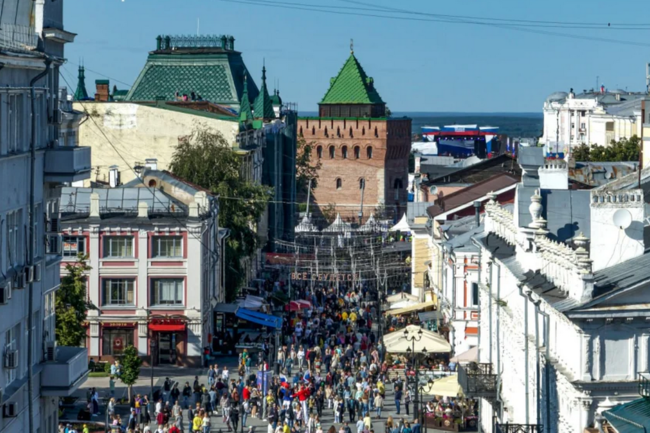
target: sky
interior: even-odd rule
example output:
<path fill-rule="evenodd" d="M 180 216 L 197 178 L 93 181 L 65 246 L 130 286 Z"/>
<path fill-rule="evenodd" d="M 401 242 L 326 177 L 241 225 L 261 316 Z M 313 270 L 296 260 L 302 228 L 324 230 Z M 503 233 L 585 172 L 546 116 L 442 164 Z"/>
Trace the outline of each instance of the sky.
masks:
<path fill-rule="evenodd" d="M 611 89 L 645 90 L 645 65 L 650 59 L 650 2 L 631 0 L 622 3 L 609 0 L 547 0 L 534 2 L 517 0 L 401 0 L 267 0 L 64 0 L 64 28 L 78 34 L 74 43 L 66 45 L 64 73 L 68 81 L 74 79 L 80 59 L 85 64 L 88 92 L 94 94 L 94 80 L 107 78 L 121 89 L 130 87 L 145 64 L 147 53 L 155 48 L 157 34 L 197 34 L 197 19 L 200 34 L 227 34 L 236 37 L 235 48 L 240 51 L 249 70 L 259 85 L 263 61 L 267 69 L 267 82 L 272 89 L 277 81 L 284 102 L 296 102 L 300 111 L 313 111 L 349 55 L 351 38 L 356 56 L 392 112 L 541 112 L 544 99 L 553 92 L 595 88 L 600 83 Z M 520 31 L 504 25 L 506 19 L 581 23 L 604 23 L 601 29 L 538 27 L 518 21 Z M 624 30 L 615 23 L 644 25 L 642 30 Z M 547 34 L 556 33 L 606 40 L 587 40 Z M 442 23 L 439 14 L 464 16 Z M 305 10 L 315 6 L 328 7 L 333 13 Z M 489 19 L 480 25 L 467 24 L 476 21 L 468 16 Z M 390 15 L 392 19 L 367 15 Z M 395 7 L 410 14 L 397 13 Z M 614 44 L 611 40 L 627 41 Z"/>

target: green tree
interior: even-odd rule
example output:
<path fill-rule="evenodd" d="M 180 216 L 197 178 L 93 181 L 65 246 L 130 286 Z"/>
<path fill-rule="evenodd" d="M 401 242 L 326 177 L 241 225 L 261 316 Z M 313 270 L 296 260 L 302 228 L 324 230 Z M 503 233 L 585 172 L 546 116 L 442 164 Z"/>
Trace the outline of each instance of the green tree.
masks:
<path fill-rule="evenodd" d="M 313 150 L 314 144 L 313 142 L 307 142 L 304 137 L 299 137 L 297 142 L 296 161 L 296 191 L 299 196 L 306 196 L 308 191 L 310 178 L 312 181 L 312 189 L 316 188 L 318 181 L 318 171 L 321 167 L 321 161 L 317 159 L 316 164 L 312 163 L 311 156 Z"/>
<path fill-rule="evenodd" d="M 94 306 L 86 301 L 86 276 L 83 274 L 92 268 L 86 263 L 88 257 L 83 255 L 79 255 L 76 262 L 67 264 L 66 269 L 67 274 L 61 278 L 60 287 L 56 293 L 55 302 L 56 325 L 55 332 L 55 338 L 58 345 L 65 346 L 80 346 L 86 337 L 86 330 L 83 325 L 86 319 L 86 313 L 88 309 L 94 308 Z"/>
<path fill-rule="evenodd" d="M 618 141 L 612 140 L 609 146 L 596 145 L 590 146 L 583 144 L 577 147 L 572 150 L 574 157 L 576 161 L 591 162 L 606 162 L 629 161 L 638 161 L 639 157 L 641 142 L 642 141 L 635 135 L 628 139 L 624 138 Z"/>
<path fill-rule="evenodd" d="M 133 345 L 129 345 L 124 350 L 121 358 L 119 379 L 128 387 L 128 398 L 130 402 L 132 399 L 132 386 L 135 384 L 139 377 L 142 360 L 139 355 L 137 350 Z"/>
<path fill-rule="evenodd" d="M 584 143 L 572 149 L 572 153 L 575 161 L 585 162 L 591 160 L 589 159 L 590 155 L 590 148 Z"/>
<path fill-rule="evenodd" d="M 255 252 L 258 244 L 258 237 L 256 231 L 257 222 L 263 214 L 272 195 L 272 188 L 249 181 L 243 175 L 242 159 L 232 149 L 229 143 L 220 132 L 198 125 L 190 136 L 180 141 L 172 157 L 170 169 L 175 175 L 209 190 L 220 197 L 219 226 L 230 229 L 230 235 L 226 241 L 225 263 L 226 269 L 226 298 L 230 301 L 234 300 L 244 280 L 245 275 L 242 260 Z"/>

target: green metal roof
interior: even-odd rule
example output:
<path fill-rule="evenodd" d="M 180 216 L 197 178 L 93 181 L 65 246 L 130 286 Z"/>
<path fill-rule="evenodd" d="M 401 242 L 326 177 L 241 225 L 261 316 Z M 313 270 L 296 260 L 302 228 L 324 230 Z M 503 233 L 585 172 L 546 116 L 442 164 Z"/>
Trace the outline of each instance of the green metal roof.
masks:
<path fill-rule="evenodd" d="M 146 64 L 126 97 L 127 101 L 151 101 L 161 98 L 170 101 L 176 99 L 176 93 L 189 95 L 193 92 L 205 100 L 239 109 L 240 102 L 242 97 L 244 76 L 248 79 L 248 93 L 250 98 L 255 98 L 259 92 L 257 87 L 247 70 L 240 53 L 235 51 L 224 51 L 218 50 L 211 53 L 194 53 L 189 50 L 184 50 L 177 53 L 162 53 L 153 52 L 149 54 Z"/>
<path fill-rule="evenodd" d="M 330 87 L 320 103 L 323 104 L 383 104 L 384 102 L 374 87 L 374 82 L 372 78 L 367 76 L 365 72 L 352 52 L 337 76 L 331 79 Z"/>
<path fill-rule="evenodd" d="M 109 84 L 109 80 L 103 79 L 102 79 L 95 80 L 95 83 L 101 85 L 107 85 Z"/>
<path fill-rule="evenodd" d="M 271 97 L 271 101 L 273 105 L 274 106 L 278 106 L 282 105 L 282 100 L 279 94 L 279 91 L 276 89 Z"/>
<path fill-rule="evenodd" d="M 78 83 L 73 98 L 75 100 L 85 100 L 89 99 L 85 84 L 85 68 L 82 66 L 80 66 L 78 72 Z"/>
<path fill-rule="evenodd" d="M 254 117 L 258 119 L 275 119 L 275 113 L 273 109 L 273 104 L 269 95 L 266 85 L 266 70 L 263 66 L 262 75 L 262 82 L 259 94 L 258 94 L 256 100 L 255 98 L 253 109 Z"/>
<path fill-rule="evenodd" d="M 641 398 L 627 403 L 616 406 L 609 410 L 603 412 L 603 415 L 612 426 L 616 429 L 618 433 L 644 433 L 650 429 L 650 399 L 645 398 Z"/>
<path fill-rule="evenodd" d="M 253 120 L 253 114 L 249 98 L 248 97 L 248 89 L 247 80 L 245 77 L 244 82 L 244 86 L 242 98 L 240 106 L 240 113 L 239 118 L 240 122 L 245 124 Z"/>

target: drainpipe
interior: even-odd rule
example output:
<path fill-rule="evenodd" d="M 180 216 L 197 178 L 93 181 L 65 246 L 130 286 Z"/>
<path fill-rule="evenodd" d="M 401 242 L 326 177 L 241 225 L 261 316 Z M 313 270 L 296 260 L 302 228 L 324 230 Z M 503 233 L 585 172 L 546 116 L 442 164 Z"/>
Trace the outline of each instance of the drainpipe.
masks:
<path fill-rule="evenodd" d="M 477 337 L 477 362 L 480 363 L 481 361 L 481 327 L 482 319 L 481 312 L 480 291 L 479 292 L 478 313 L 478 327 L 479 331 Z M 482 274 L 482 248 L 472 236 L 471 241 L 474 245 L 478 247 L 478 277 L 479 291 L 480 289 Z M 478 410 L 479 416 L 482 412 L 482 399 L 478 399 Z M 482 428 L 480 423 L 478 423 L 479 427 L 479 432 L 481 432 Z"/>
<path fill-rule="evenodd" d="M 35 90 L 36 82 L 48 75 L 50 70 L 51 60 L 46 57 L 44 70 L 30 81 L 31 93 L 31 129 L 30 152 L 30 200 L 29 204 L 30 208 L 29 219 L 29 247 L 28 266 L 33 268 L 35 253 L 34 249 L 35 241 L 35 182 L 36 178 L 35 174 L 36 158 L 36 94 Z M 34 429 L 33 422 L 33 353 L 32 349 L 34 336 L 32 331 L 33 323 L 34 284 L 33 279 L 29 282 L 28 293 L 28 327 L 27 334 L 28 348 L 27 352 L 28 374 L 28 400 L 29 432 L 33 433 Z"/>
<path fill-rule="evenodd" d="M 528 299 L 524 292 L 524 288 L 525 284 L 521 283 L 518 283 L 519 293 L 524 301 L 524 339 L 525 369 L 525 424 L 530 424 L 529 419 L 529 361 L 528 357 L 529 353 L 528 342 Z"/>
<path fill-rule="evenodd" d="M 453 253 L 453 247 L 449 247 L 449 251 L 450 259 L 452 262 L 451 267 L 452 273 L 452 296 L 451 315 L 451 319 L 455 321 L 456 311 L 456 263 L 455 258 L 452 257 Z M 456 330 L 455 325 L 451 325 L 453 326 L 454 353 L 455 352 L 455 348 Z"/>
<path fill-rule="evenodd" d="M 541 375 L 541 365 L 539 349 L 539 308 L 540 300 L 535 300 L 531 299 L 535 308 L 535 344 L 536 366 L 536 400 L 537 424 L 540 425 L 541 423 L 541 385 L 540 381 Z"/>
<path fill-rule="evenodd" d="M 488 285 L 489 293 L 489 301 L 488 306 L 489 310 L 488 315 L 489 313 L 489 331 L 488 335 L 489 345 L 489 363 L 492 364 L 492 322 L 493 324 L 492 317 L 492 279 L 493 267 L 493 263 L 491 260 L 488 262 L 489 266 L 489 281 Z"/>
<path fill-rule="evenodd" d="M 501 308 L 498 302 L 496 305 L 496 345 L 497 349 L 496 352 L 497 362 L 497 366 L 496 370 L 498 375 L 502 374 L 501 373 L 500 352 L 500 310 Z M 497 267 L 497 281 L 496 279 L 497 287 L 497 293 L 496 297 L 499 302 L 501 300 L 500 295 L 500 276 L 501 264 L 495 263 Z"/>
<path fill-rule="evenodd" d="M 551 423 L 550 398 L 550 318 L 548 314 L 540 309 L 538 304 L 537 306 L 538 312 L 545 319 L 544 328 L 545 352 L 545 366 L 544 370 L 545 382 L 545 397 L 546 407 L 545 416 L 547 429 L 550 429 Z"/>

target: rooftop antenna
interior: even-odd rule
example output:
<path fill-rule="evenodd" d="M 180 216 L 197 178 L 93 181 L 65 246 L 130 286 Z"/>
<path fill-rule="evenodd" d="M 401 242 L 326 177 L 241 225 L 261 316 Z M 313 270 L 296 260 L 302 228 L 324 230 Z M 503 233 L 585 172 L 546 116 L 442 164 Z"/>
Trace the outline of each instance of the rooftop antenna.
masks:
<path fill-rule="evenodd" d="M 350 50 L 351 54 L 354 54 L 354 46 L 353 39 L 350 39 Z"/>

